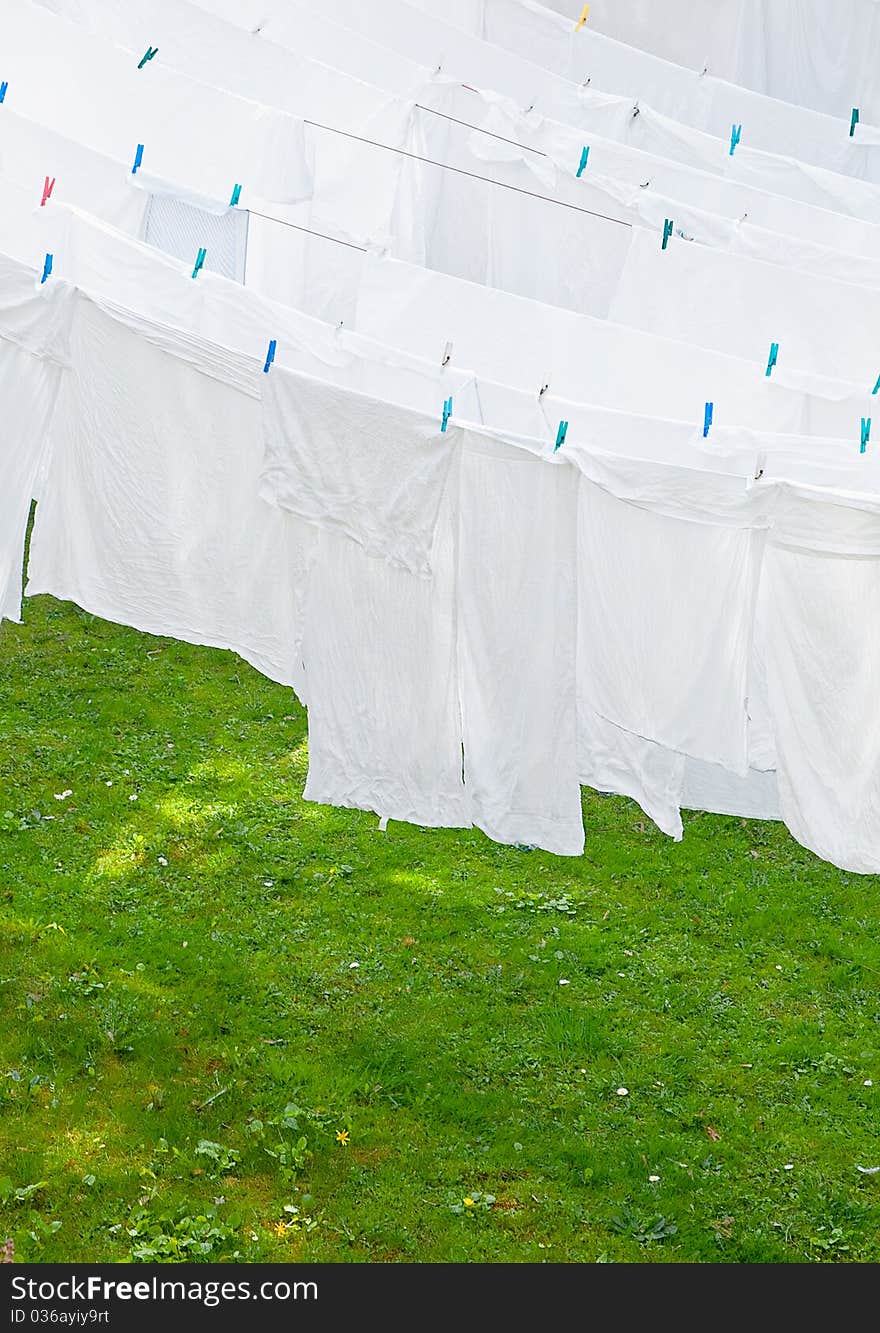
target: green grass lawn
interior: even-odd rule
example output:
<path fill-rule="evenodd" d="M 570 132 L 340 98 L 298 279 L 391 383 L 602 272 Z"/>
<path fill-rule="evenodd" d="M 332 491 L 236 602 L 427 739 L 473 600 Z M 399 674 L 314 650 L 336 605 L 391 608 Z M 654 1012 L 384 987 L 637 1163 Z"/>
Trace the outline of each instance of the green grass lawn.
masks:
<path fill-rule="evenodd" d="M 292 693 L 265 680 L 230 654 L 148 637 L 41 597 L 27 602 L 25 624 L 0 630 L 0 1241 L 12 1237 L 19 1261 L 143 1260 L 772 1262 L 880 1260 L 880 1177 L 856 1169 L 880 1165 L 880 902 L 877 879 L 841 873 L 797 846 L 781 826 L 691 814 L 682 845 L 667 841 L 630 801 L 584 794 L 588 853 L 580 860 L 496 846 L 478 832 L 426 831 L 302 802 L 307 722 Z"/>

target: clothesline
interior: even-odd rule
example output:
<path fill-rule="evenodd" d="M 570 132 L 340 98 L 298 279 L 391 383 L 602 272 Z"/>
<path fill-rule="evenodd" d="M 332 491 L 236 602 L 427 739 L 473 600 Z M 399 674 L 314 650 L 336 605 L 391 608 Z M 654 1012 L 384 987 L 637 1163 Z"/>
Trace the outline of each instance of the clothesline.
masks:
<path fill-rule="evenodd" d="M 507 189 L 514 192 L 620 225 L 632 229 L 633 224 L 625 220 L 558 199 L 508 183 L 504 182 L 403 149 L 391 146 L 341 129 L 308 119 L 304 119 L 304 124 L 414 160 Z"/>
<path fill-rule="evenodd" d="M 316 128 L 348 138 L 434 166 L 582 213 L 632 229 L 634 224 L 622 219 L 532 191 L 421 155 L 314 121 L 306 119 L 304 123 Z M 429 107 L 416 103 L 417 109 L 432 114 L 521 149 L 543 157 L 549 157 L 547 153 Z M 367 247 L 249 208 L 250 212 L 255 216 L 341 245 L 365 253 L 369 252 Z"/>

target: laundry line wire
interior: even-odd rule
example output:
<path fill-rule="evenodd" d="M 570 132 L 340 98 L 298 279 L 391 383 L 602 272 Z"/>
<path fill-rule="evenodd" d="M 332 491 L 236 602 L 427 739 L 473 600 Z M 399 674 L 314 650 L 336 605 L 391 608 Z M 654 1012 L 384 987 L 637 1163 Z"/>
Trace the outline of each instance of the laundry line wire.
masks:
<path fill-rule="evenodd" d="M 364 144 L 442 169 L 578 212 L 630 228 L 634 225 L 623 219 L 533 191 L 446 163 L 331 126 L 305 118 L 304 123 L 323 131 L 336 134 Z M 421 104 L 416 104 L 417 108 L 475 131 L 543 157 L 549 156 L 543 150 L 535 149 L 496 133 Z M 341 245 L 367 254 L 368 248 L 332 235 L 251 209 L 255 216 Z"/>
<path fill-rule="evenodd" d="M 517 193 L 624 226 L 631 229 L 633 224 L 625 220 L 558 199 L 505 182 L 499 181 L 465 169 L 414 153 L 408 150 L 391 146 L 341 129 L 308 119 L 304 119 L 303 123 L 319 129 L 345 137 L 414 160 L 507 189 Z"/>

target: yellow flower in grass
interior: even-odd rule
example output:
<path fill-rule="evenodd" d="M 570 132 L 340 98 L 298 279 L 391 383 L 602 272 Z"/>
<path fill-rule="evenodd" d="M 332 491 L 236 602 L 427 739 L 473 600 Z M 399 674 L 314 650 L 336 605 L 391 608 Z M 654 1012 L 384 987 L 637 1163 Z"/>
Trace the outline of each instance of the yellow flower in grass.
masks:
<path fill-rule="evenodd" d="M 466 1208 L 474 1207 L 475 1203 L 474 1199 L 469 1196 L 464 1198 L 463 1203 Z"/>
<path fill-rule="evenodd" d="M 349 1142 L 349 1131 L 345 1129 L 336 1131 L 336 1139 L 342 1146 L 347 1146 Z"/>

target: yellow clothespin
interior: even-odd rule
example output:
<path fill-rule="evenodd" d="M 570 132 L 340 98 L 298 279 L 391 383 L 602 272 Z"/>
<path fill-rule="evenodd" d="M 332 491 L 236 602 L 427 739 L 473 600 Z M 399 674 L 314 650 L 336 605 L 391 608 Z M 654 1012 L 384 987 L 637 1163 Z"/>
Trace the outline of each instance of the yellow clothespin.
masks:
<path fill-rule="evenodd" d="M 588 18 L 590 6 L 588 3 L 584 7 L 580 17 L 576 25 L 575 30 L 576 32 L 586 24 Z"/>

